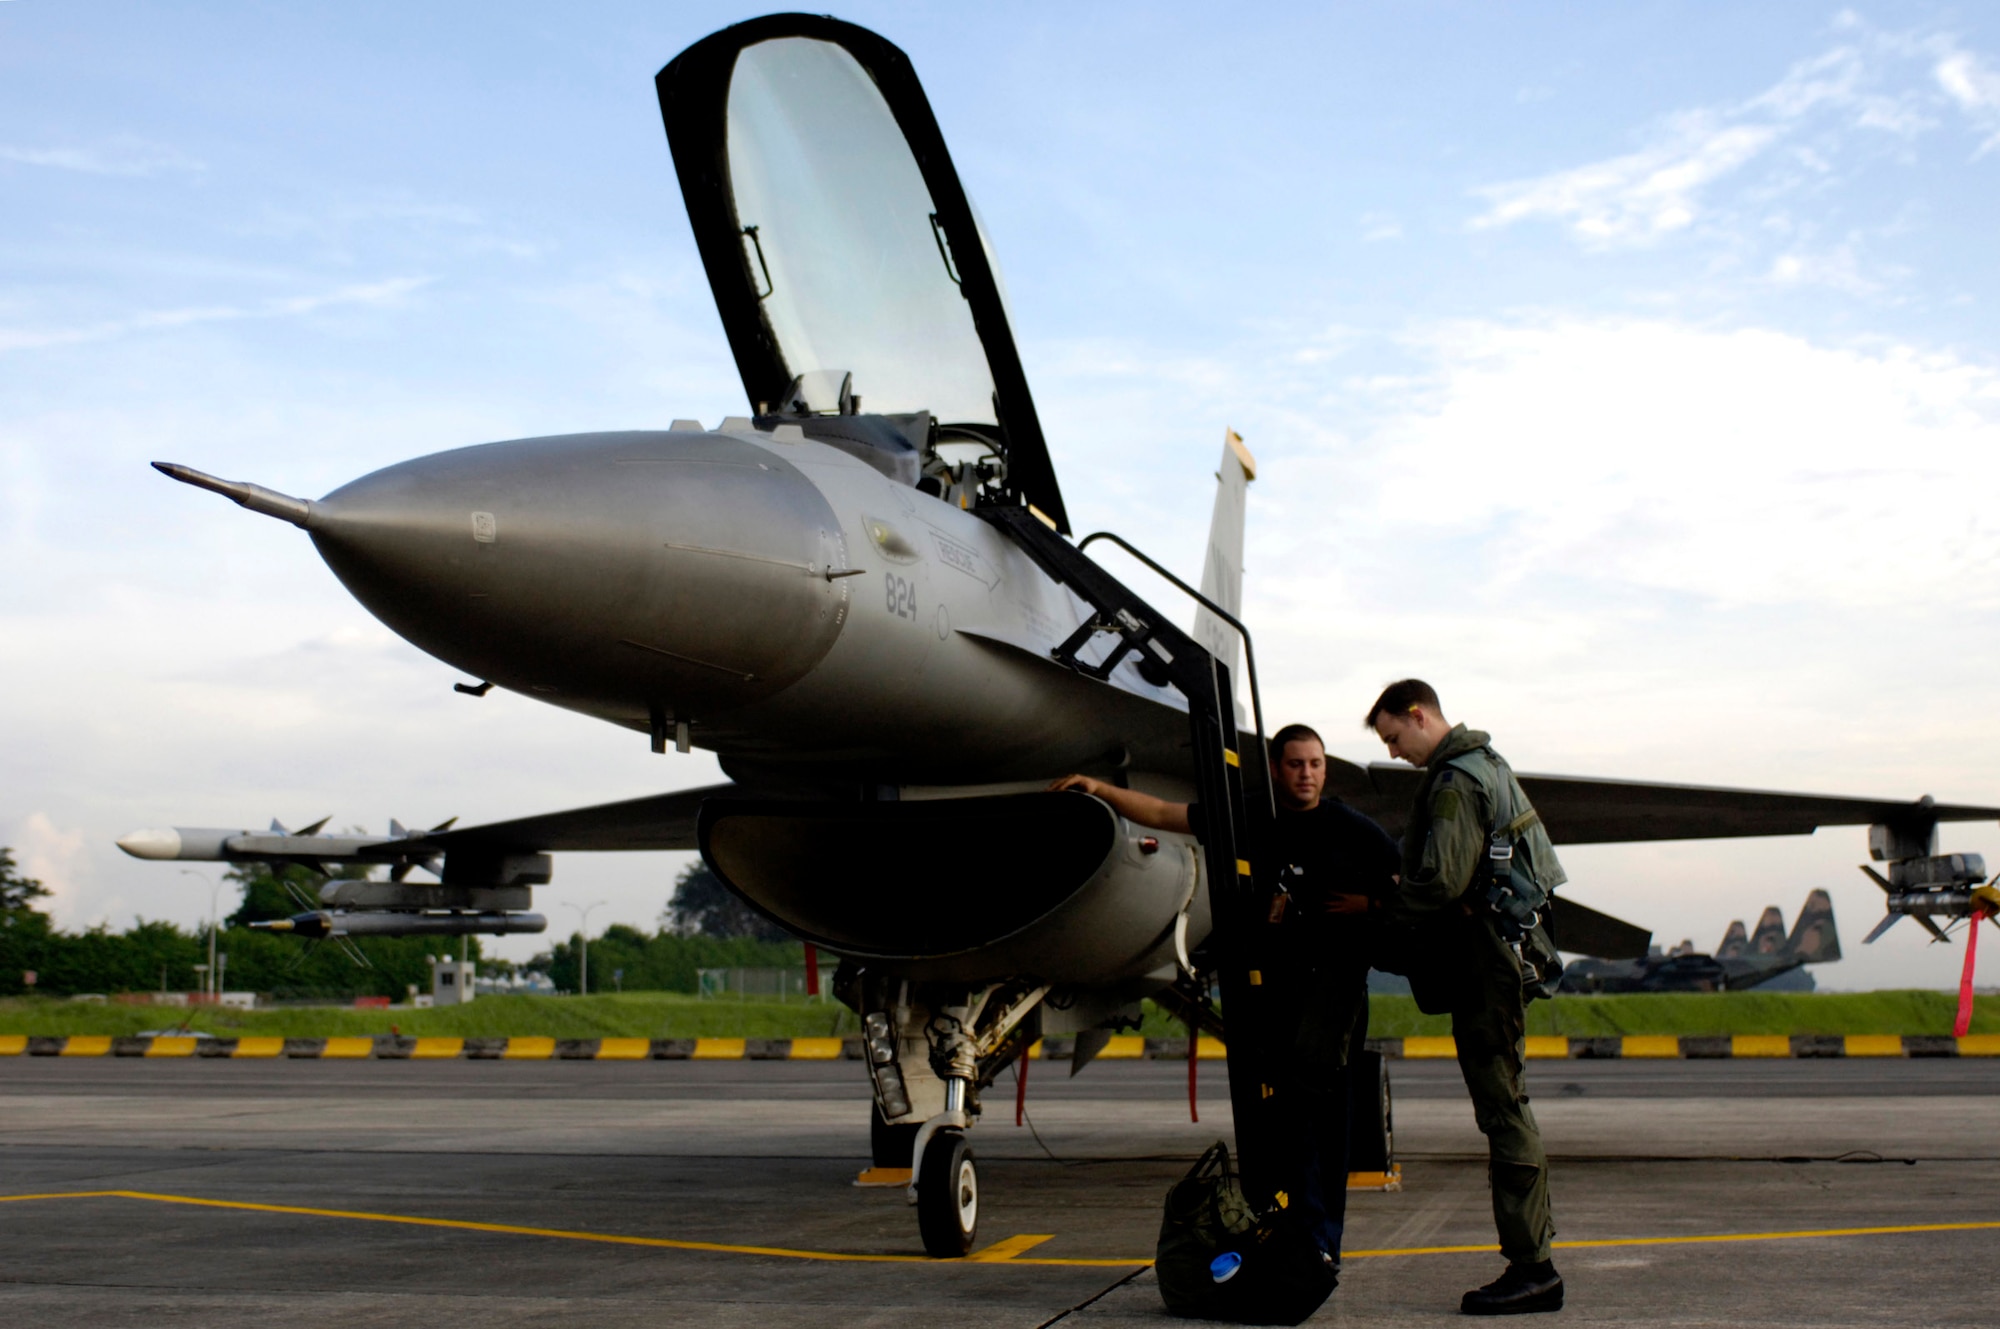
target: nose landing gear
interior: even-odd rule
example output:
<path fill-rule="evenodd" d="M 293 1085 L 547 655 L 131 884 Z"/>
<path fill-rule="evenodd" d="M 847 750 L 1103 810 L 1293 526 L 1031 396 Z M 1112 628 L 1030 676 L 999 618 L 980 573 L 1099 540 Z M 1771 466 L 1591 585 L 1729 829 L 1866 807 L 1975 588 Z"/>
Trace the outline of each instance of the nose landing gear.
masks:
<path fill-rule="evenodd" d="M 966 1137 L 979 1114 L 978 1091 L 1027 1050 L 1040 1031 L 1038 1008 L 1049 987 L 1031 983 L 996 985 L 973 991 L 942 985 L 916 986 L 905 980 L 873 977 L 868 985 L 842 997 L 863 1014 L 864 1045 L 875 1092 L 871 1126 L 872 1165 L 859 1184 L 881 1185 L 904 1181 L 906 1201 L 916 1208 L 923 1249 L 936 1258 L 964 1258 L 975 1245 L 979 1205 L 979 1173 Z"/>
<path fill-rule="evenodd" d="M 978 1216 L 978 1183 L 975 1159 L 963 1131 L 953 1128 L 935 1130 L 928 1141 L 917 1171 L 916 1187 L 919 1230 L 926 1253 L 937 1258 L 960 1258 L 970 1253 L 975 1242 Z"/>

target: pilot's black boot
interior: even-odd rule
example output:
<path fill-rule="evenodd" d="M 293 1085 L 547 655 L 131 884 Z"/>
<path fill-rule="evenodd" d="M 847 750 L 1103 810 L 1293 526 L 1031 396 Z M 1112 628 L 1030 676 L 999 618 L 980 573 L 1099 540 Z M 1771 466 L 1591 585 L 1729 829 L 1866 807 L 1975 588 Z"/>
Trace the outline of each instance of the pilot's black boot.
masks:
<path fill-rule="evenodd" d="M 1510 1263 L 1500 1278 L 1482 1287 L 1465 1293 L 1461 1303 L 1461 1312 L 1470 1315 L 1495 1315 L 1552 1312 L 1563 1308 L 1563 1281 L 1550 1260 L 1534 1264 Z"/>

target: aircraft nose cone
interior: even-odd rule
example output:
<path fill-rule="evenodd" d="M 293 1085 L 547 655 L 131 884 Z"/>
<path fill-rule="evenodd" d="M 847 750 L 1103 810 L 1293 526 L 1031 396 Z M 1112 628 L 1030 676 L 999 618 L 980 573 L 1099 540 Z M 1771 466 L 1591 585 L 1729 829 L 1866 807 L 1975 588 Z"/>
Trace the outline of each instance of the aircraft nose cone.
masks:
<path fill-rule="evenodd" d="M 844 617 L 846 584 L 824 576 L 845 555 L 835 514 L 809 480 L 773 452 L 725 435 L 634 432 L 523 440 L 462 449 L 414 460 L 365 476 L 315 503 L 309 530 L 323 557 L 355 596 L 384 623 L 421 648 L 472 675 L 570 707 L 644 727 L 652 713 L 693 720 L 771 694 L 799 678 L 829 650 Z"/>

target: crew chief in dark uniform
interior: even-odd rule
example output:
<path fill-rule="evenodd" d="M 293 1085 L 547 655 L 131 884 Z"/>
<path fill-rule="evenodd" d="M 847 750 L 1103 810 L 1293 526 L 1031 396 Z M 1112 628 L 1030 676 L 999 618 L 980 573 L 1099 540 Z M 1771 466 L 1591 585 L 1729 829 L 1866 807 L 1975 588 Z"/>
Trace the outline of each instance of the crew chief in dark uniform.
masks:
<path fill-rule="evenodd" d="M 1277 814 L 1275 821 L 1253 815 L 1248 852 L 1263 879 L 1284 882 L 1285 893 L 1274 897 L 1270 921 L 1278 931 L 1266 953 L 1265 984 L 1276 988 L 1274 1007 L 1289 1013 L 1283 1027 L 1263 1030 L 1284 1070 L 1283 1098 L 1292 1105 L 1282 1185 L 1329 1262 L 1337 1266 L 1343 1229 L 1348 1168 L 1348 1058 L 1351 1045 L 1366 1036 L 1369 922 L 1395 888 L 1401 858 L 1394 842 L 1373 820 L 1337 801 L 1322 799 L 1327 767 L 1321 736 L 1305 725 L 1288 725 L 1272 737 L 1269 748 Z M 1101 798 L 1129 821 L 1158 829 L 1204 836 L 1203 806 L 1175 803 L 1076 774 L 1054 782 L 1052 789 L 1075 789 Z"/>

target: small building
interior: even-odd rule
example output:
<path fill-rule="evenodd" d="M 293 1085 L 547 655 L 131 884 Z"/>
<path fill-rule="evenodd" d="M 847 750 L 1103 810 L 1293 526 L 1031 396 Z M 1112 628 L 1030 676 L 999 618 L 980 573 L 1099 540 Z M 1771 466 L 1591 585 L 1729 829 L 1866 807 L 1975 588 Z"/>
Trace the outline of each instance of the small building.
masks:
<path fill-rule="evenodd" d="M 437 1007 L 460 1004 L 472 1001 L 476 995 L 476 962 L 439 957 L 428 957 L 432 968 L 431 1005 Z"/>

